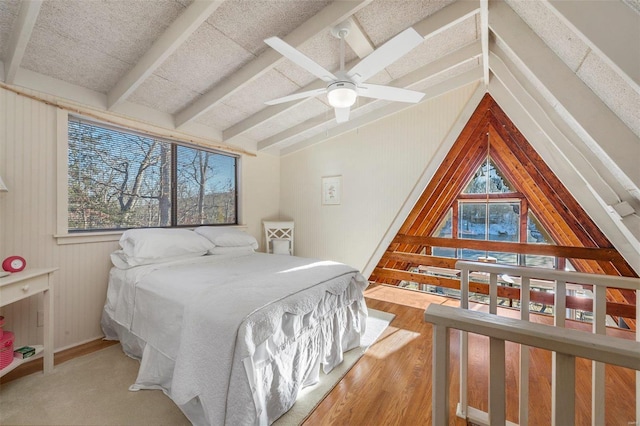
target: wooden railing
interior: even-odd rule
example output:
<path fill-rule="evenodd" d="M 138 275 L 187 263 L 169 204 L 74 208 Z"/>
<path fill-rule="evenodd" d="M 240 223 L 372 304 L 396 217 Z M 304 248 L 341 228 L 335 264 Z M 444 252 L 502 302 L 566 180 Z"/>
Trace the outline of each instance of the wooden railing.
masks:
<path fill-rule="evenodd" d="M 597 272 L 598 276 L 608 275 L 616 277 L 619 273 L 630 276 L 635 275 L 617 251 L 611 248 L 575 247 L 527 243 L 500 242 L 402 235 L 397 235 L 392 242 L 398 247 L 385 253 L 369 279 L 373 281 L 396 284 L 403 281 L 452 289 L 460 291 L 460 280 L 455 276 L 457 259 L 431 255 L 433 247 L 442 247 L 454 249 L 470 249 L 488 252 L 516 253 L 522 255 L 532 255 L 556 257 L 560 261 L 572 260 L 580 263 L 584 266 L 595 267 L 611 261 L 619 269 L 608 271 L 602 270 Z M 608 294 L 610 298 L 606 303 L 606 313 L 616 319 L 622 318 L 631 329 L 635 328 L 636 309 L 633 294 L 621 294 L 621 290 L 611 288 Z M 593 313 L 592 299 L 568 295 L 566 299 L 566 309 L 574 309 Z M 418 265 L 429 268 L 445 268 L 452 271 L 452 276 L 448 277 L 408 271 L 409 267 Z M 554 304 L 554 294 L 540 291 L 532 291 L 529 295 L 529 301 L 550 306 Z M 520 301 L 521 288 L 498 286 L 498 297 Z M 470 282 L 470 292 L 489 295 L 489 285 L 481 282 Z M 424 248 L 427 254 L 419 254 L 406 249 L 412 247 Z M 595 272 L 587 267 L 584 271 Z M 587 265 L 583 262 L 592 262 Z"/>
<path fill-rule="evenodd" d="M 575 425 L 575 357 L 587 358 L 600 365 L 610 364 L 633 369 L 640 370 L 640 343 L 603 335 L 598 335 L 520 320 L 479 312 L 433 304 L 425 310 L 424 320 L 433 324 L 432 411 L 432 425 L 437 426 L 449 426 L 449 329 L 457 329 L 490 337 L 490 348 L 489 411 L 483 419 L 473 419 L 478 422 L 495 426 L 506 425 L 505 357 L 505 341 L 513 342 L 554 352 L 556 368 L 553 374 L 555 384 L 554 407 L 563 407 L 559 410 L 553 409 L 552 425 Z M 520 424 L 526 425 L 527 421 L 521 417 Z M 594 419 L 593 424 L 604 425 L 604 418 L 599 424 Z"/>
<path fill-rule="evenodd" d="M 552 340 L 558 336 L 569 336 L 573 338 L 573 331 L 564 329 L 567 305 L 566 287 L 568 283 L 593 286 L 592 310 L 593 314 L 593 335 L 582 332 L 576 339 L 582 339 L 586 342 L 610 342 L 611 338 L 606 335 L 606 296 L 608 287 L 625 289 L 635 291 L 637 307 L 640 296 L 640 279 L 537 268 L 512 266 L 477 262 L 457 261 L 455 267 L 461 271 L 460 281 L 462 314 L 466 315 L 469 305 L 470 286 L 469 277 L 471 272 L 487 273 L 489 281 L 489 314 L 494 315 L 493 324 L 511 324 L 511 320 L 501 317 L 496 317 L 499 297 L 498 276 L 504 274 L 514 277 L 520 277 L 521 282 L 520 297 L 521 301 L 520 318 L 527 326 L 537 330 L 538 325 L 529 324 L 530 280 L 535 279 L 546 280 L 554 284 L 554 325 L 551 329 L 543 328 L 549 332 L 548 340 Z M 460 349 L 460 400 L 457 407 L 457 415 L 475 422 L 487 424 L 487 413 L 468 406 L 467 397 L 468 331 L 465 327 L 461 328 Z M 559 355 L 554 353 L 552 357 L 552 419 L 562 415 L 559 411 L 565 412 L 564 401 L 565 372 L 570 359 L 566 357 L 574 352 L 571 346 Z M 589 356 L 583 356 L 589 359 L 594 359 L 592 371 L 592 424 L 597 425 L 605 424 L 604 412 L 605 367 L 600 358 Z M 528 424 L 529 352 L 525 346 L 520 347 L 520 357 L 519 424 L 524 425 Z M 500 379 L 500 374 L 504 375 L 504 360 L 493 362 L 493 355 L 490 367 L 491 382 Z M 640 422 L 640 372 L 636 372 L 636 419 Z M 635 344 L 636 351 L 635 358 L 637 363 L 635 369 L 640 371 L 640 344 Z M 502 339 L 537 346 L 526 340 L 519 341 L 510 337 Z M 619 342 L 612 349 L 629 347 L 626 343 Z M 640 323 L 640 309 L 635 309 L 636 323 Z M 494 350 L 504 352 L 504 341 L 500 350 L 498 343 Z M 640 332 L 636 327 L 636 340 L 640 342 Z M 448 371 L 440 365 L 433 371 Z M 556 410 L 560 403 L 564 410 Z M 496 409 L 490 401 L 490 409 Z M 607 363 L 617 364 L 607 359 Z M 493 423 L 489 424 L 504 424 L 504 422 Z M 556 424 L 574 424 L 562 422 Z"/>

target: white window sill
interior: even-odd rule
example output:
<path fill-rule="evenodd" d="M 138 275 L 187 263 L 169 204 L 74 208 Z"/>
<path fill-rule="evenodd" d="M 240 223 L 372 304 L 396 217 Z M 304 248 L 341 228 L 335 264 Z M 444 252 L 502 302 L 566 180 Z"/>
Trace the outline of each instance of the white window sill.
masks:
<path fill-rule="evenodd" d="M 125 230 L 119 231 L 91 232 L 60 234 L 53 235 L 59 245 L 78 244 L 102 242 L 118 241 Z"/>

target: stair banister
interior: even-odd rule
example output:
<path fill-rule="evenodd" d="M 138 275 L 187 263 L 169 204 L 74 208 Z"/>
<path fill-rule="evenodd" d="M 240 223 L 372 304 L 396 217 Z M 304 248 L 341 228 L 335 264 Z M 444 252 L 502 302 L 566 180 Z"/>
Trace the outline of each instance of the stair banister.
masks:
<path fill-rule="evenodd" d="M 448 364 L 449 360 L 449 330 L 454 329 L 488 336 L 491 342 L 490 365 L 504 364 L 504 342 L 509 341 L 558 353 L 559 379 L 558 399 L 564 409 L 555 411 L 552 418 L 555 425 L 575 424 L 575 358 L 579 357 L 636 370 L 640 370 L 640 342 L 629 341 L 609 336 L 598 336 L 580 331 L 533 323 L 486 313 L 433 304 L 425 310 L 424 320 L 433 324 L 433 329 L 432 422 L 433 426 L 447 426 L 449 422 L 448 390 L 449 386 Z M 489 405 L 488 424 L 495 425 L 507 424 L 505 419 L 506 407 L 504 403 L 505 386 L 504 375 L 498 372 L 498 377 L 490 383 L 489 400 L 497 403 Z"/>
<path fill-rule="evenodd" d="M 489 273 L 489 313 L 497 314 L 497 285 L 498 275 L 504 274 L 521 277 L 521 320 L 528 321 L 529 317 L 530 279 L 545 279 L 553 283 L 555 292 L 554 303 L 554 326 L 562 328 L 566 325 L 566 282 L 593 286 L 593 334 L 606 335 L 606 287 L 630 289 L 636 291 L 636 307 L 640 298 L 640 279 L 633 278 L 546 269 L 479 262 L 458 261 L 455 266 L 460 270 L 461 294 L 460 308 L 469 309 L 469 277 L 471 271 Z M 456 412 L 460 418 L 481 420 L 487 414 L 468 406 L 467 389 L 468 336 L 466 331 L 461 331 L 460 344 L 460 397 Z M 604 364 L 594 361 L 592 369 L 592 425 L 604 425 L 605 407 L 604 399 L 605 383 L 604 376 L 605 368 Z M 529 351 L 526 346 L 520 346 L 519 424 L 528 425 L 528 385 Z M 560 358 L 553 352 L 552 357 L 552 418 L 558 410 L 556 409 L 565 390 L 558 388 L 556 372 L 563 374 L 566 358 Z M 636 372 L 636 417 L 640 420 L 640 372 Z M 636 324 L 640 324 L 640 309 L 636 309 Z M 636 330 L 636 341 L 640 341 L 640 330 Z"/>

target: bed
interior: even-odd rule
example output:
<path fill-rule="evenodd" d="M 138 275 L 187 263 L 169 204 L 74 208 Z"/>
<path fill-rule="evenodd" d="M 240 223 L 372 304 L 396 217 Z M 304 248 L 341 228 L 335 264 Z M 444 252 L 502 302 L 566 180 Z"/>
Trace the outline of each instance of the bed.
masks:
<path fill-rule="evenodd" d="M 342 362 L 344 352 L 359 346 L 365 328 L 367 312 L 363 292 L 368 283 L 356 269 L 340 263 L 254 252 L 257 242 L 247 234 L 234 230 L 232 239 L 225 230 L 198 228 L 197 232 L 186 230 L 135 230 L 125 232 L 120 242 L 122 249 L 113 254 L 106 301 L 101 322 L 106 338 L 120 341 L 125 354 L 140 360 L 139 376 L 129 390 L 160 389 L 174 401 L 192 423 L 198 425 L 269 425 L 292 407 L 300 389 L 318 382 L 321 368 L 325 374 Z M 180 245 L 187 246 L 191 253 L 180 253 Z M 183 239 L 191 240 L 190 244 L 181 244 Z"/>

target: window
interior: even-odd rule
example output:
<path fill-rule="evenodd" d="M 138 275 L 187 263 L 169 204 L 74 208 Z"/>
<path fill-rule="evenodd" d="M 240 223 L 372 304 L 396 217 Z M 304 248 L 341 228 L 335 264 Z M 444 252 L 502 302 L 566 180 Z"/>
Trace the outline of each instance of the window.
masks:
<path fill-rule="evenodd" d="M 132 228 L 225 224 L 237 224 L 237 157 L 152 137 L 143 134 L 69 116 L 68 137 L 68 231 L 89 231 Z"/>
<path fill-rule="evenodd" d="M 475 173 L 434 231 L 432 236 L 443 238 L 521 243 L 556 244 L 533 213 L 526 208 L 527 203 L 523 195 L 517 192 L 489 155 Z M 554 268 L 560 266 L 556 257 L 536 255 L 486 251 L 478 249 L 460 248 L 432 247 L 432 254 L 436 256 L 457 258 L 467 260 L 477 260 L 481 258 L 495 258 L 499 263 Z"/>

